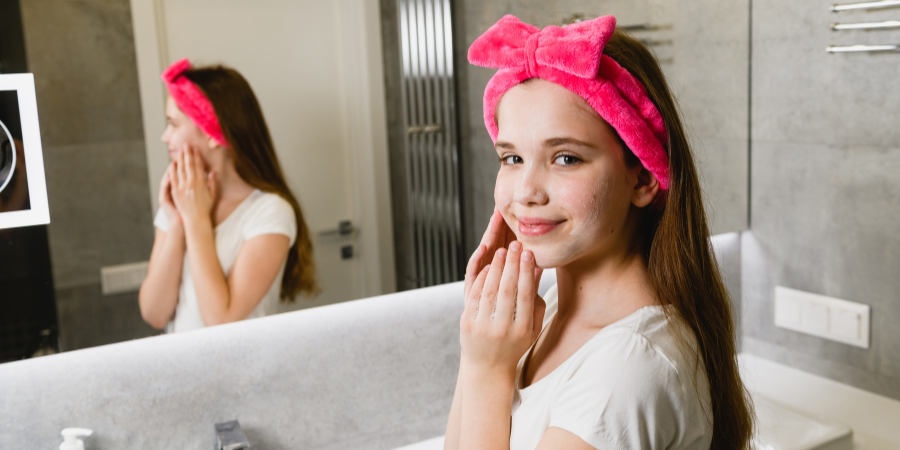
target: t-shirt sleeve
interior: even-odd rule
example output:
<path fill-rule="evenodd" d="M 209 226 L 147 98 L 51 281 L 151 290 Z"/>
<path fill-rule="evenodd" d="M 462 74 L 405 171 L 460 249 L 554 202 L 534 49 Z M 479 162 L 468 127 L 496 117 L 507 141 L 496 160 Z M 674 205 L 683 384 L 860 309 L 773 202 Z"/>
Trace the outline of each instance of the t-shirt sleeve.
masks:
<path fill-rule="evenodd" d="M 161 231 L 166 232 L 168 228 L 168 219 L 166 214 L 163 208 L 159 207 L 154 219 L 153 223 L 155 227 L 160 229 Z"/>
<path fill-rule="evenodd" d="M 597 449 L 666 449 L 677 443 L 684 420 L 679 409 L 682 402 L 683 392 L 675 369 L 639 335 L 628 333 L 617 343 L 591 353 L 561 385 L 551 410 L 549 426 L 567 430 Z"/>
<path fill-rule="evenodd" d="M 242 230 L 242 236 L 245 241 L 266 234 L 281 234 L 289 237 L 291 247 L 296 240 L 297 229 L 294 211 L 289 203 L 276 194 L 267 194 L 254 205 L 253 211 L 248 211 L 248 218 Z"/>

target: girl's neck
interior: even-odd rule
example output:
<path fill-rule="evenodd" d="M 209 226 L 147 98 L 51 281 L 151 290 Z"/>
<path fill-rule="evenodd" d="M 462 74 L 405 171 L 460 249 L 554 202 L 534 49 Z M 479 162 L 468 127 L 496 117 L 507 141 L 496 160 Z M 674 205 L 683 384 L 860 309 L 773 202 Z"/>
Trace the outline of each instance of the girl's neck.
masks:
<path fill-rule="evenodd" d="M 602 328 L 623 318 L 644 307 L 659 304 L 650 284 L 645 262 L 638 252 L 624 250 L 595 259 L 586 264 L 573 264 L 557 268 L 558 302 L 557 323 L 567 322 L 592 328 Z"/>
<path fill-rule="evenodd" d="M 233 159 L 229 158 L 223 158 L 218 160 L 209 162 L 209 169 L 216 172 L 217 191 L 217 201 L 222 201 L 229 202 L 240 201 L 247 197 L 254 189 L 253 187 L 239 176 L 235 167 Z"/>

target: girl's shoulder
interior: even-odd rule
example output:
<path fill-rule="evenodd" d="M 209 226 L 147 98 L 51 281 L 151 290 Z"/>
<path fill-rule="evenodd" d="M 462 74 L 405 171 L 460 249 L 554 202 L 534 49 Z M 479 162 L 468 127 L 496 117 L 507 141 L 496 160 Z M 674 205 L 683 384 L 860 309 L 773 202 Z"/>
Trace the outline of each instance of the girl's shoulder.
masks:
<path fill-rule="evenodd" d="M 258 189 L 255 189 L 250 195 L 248 199 L 249 206 L 248 210 L 258 211 L 262 209 L 270 209 L 293 210 L 289 202 L 276 193 L 265 192 Z"/>
<path fill-rule="evenodd" d="M 295 213 L 290 203 L 277 194 L 255 190 L 248 199 L 248 204 L 241 222 L 241 233 L 245 240 L 264 234 L 283 234 L 288 236 L 292 246 L 296 236 L 297 230 Z"/>

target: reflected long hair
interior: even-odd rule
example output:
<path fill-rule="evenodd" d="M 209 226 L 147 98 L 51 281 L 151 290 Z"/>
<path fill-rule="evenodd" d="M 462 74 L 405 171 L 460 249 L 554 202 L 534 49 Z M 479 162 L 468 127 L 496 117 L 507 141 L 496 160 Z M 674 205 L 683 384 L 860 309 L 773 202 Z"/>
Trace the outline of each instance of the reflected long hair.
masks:
<path fill-rule="evenodd" d="M 672 305 L 678 314 L 673 318 L 686 324 L 696 338 L 698 354 L 696 371 L 705 370 L 709 388 L 711 421 L 713 429 L 711 449 L 744 449 L 749 447 L 753 424 L 751 400 L 740 376 L 736 356 L 736 336 L 732 313 L 732 303 L 713 253 L 702 196 L 702 191 L 691 151 L 675 100 L 656 59 L 645 45 L 620 30 L 616 30 L 602 52 L 612 58 L 641 82 L 662 116 L 667 130 L 670 185 L 669 191 L 660 191 L 653 203 L 644 210 L 637 234 L 637 247 L 647 264 L 650 281 L 657 297 L 663 305 Z M 691 348 L 682 341 L 682 348 Z"/>
<path fill-rule="evenodd" d="M 212 104 L 229 147 L 234 151 L 235 167 L 239 176 L 250 185 L 264 192 L 277 194 L 289 203 L 294 211 L 297 228 L 297 237 L 288 254 L 280 294 L 281 301 L 293 301 L 298 292 L 310 296 L 320 292 L 315 277 L 315 269 L 310 232 L 306 224 L 299 204 L 286 182 L 275 151 L 272 139 L 259 104 L 249 84 L 240 73 L 233 69 L 219 65 L 189 69 L 183 74 L 204 93 Z"/>

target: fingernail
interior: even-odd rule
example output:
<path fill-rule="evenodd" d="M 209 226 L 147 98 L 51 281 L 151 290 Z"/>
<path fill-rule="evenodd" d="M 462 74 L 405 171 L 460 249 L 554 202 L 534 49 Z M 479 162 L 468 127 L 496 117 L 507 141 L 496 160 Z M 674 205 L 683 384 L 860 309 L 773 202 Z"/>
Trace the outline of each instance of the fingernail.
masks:
<path fill-rule="evenodd" d="M 483 269 L 483 271 L 488 271 L 490 267 L 490 264 L 487 264 Z"/>
<path fill-rule="evenodd" d="M 521 245 L 522 244 L 517 241 L 513 241 L 509 246 L 509 250 L 513 252 L 517 252 L 521 251 L 522 247 Z"/>
<path fill-rule="evenodd" d="M 499 248 L 501 249 L 498 249 L 496 255 L 501 258 L 503 258 L 506 256 L 507 250 L 503 248 Z"/>
<path fill-rule="evenodd" d="M 529 250 L 527 250 L 523 253 L 522 258 L 522 259 L 526 261 L 530 261 L 533 260 L 533 253 Z"/>

